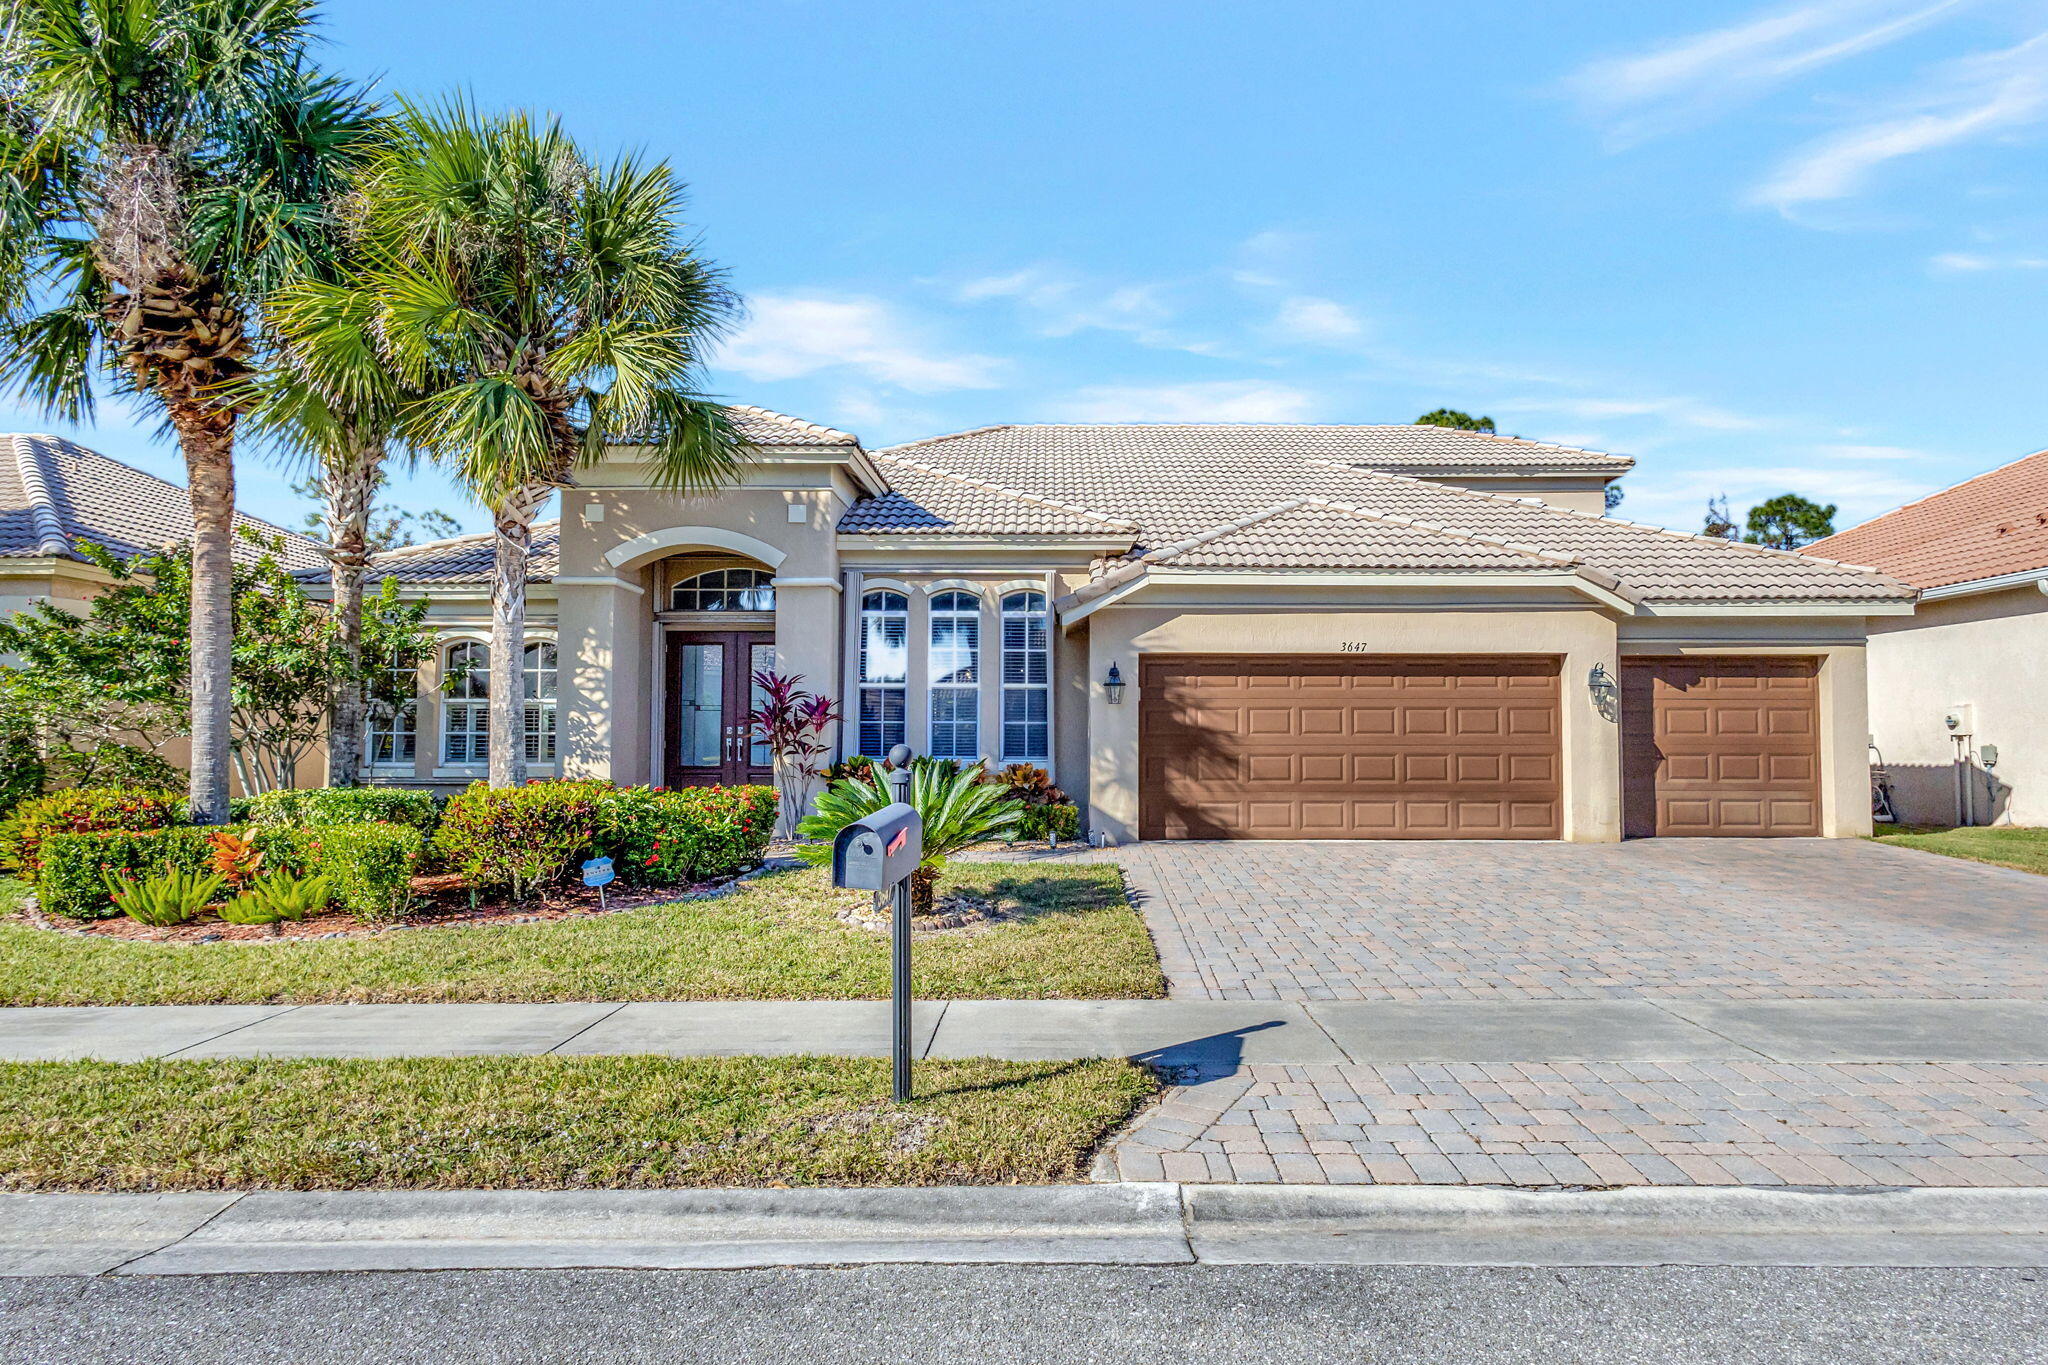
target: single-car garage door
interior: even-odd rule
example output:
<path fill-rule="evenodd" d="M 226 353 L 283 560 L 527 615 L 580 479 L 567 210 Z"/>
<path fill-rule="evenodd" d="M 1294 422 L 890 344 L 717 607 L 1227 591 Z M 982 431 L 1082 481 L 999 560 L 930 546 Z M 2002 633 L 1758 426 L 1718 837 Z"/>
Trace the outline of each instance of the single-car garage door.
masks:
<path fill-rule="evenodd" d="M 1700 657 L 1622 661 L 1622 705 L 1625 833 L 1629 836 L 1809 836 L 1820 834 L 1817 666 L 1812 659 Z"/>
<path fill-rule="evenodd" d="M 1141 836 L 1148 838 L 1555 838 L 1561 835 L 1559 681 L 1555 658 L 1146 655 L 1140 669 Z"/>

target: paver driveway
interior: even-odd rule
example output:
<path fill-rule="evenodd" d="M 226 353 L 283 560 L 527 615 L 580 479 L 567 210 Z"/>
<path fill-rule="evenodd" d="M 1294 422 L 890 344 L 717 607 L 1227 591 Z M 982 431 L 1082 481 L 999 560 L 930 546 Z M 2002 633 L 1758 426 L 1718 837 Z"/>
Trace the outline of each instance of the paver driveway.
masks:
<path fill-rule="evenodd" d="M 1893 998 L 2048 998 L 2048 878 L 1855 840 L 1645 840 L 1609 845 L 1485 842 L 1258 842 L 1145 844 L 1086 854 L 1122 862 L 1162 955 L 1174 995 L 1202 998 L 1315 1000 Z"/>

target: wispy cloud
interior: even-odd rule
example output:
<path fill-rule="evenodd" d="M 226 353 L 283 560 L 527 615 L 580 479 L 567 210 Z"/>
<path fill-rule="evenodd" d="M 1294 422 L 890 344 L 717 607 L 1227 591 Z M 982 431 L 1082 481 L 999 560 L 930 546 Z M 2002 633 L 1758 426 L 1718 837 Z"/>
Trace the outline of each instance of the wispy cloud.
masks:
<path fill-rule="evenodd" d="M 1085 388 L 1052 407 L 1056 419 L 1083 422 L 1284 422 L 1308 420 L 1315 403 L 1307 392 L 1291 386 L 1253 381 L 1219 381 L 1149 386 L 1097 386 Z"/>
<path fill-rule="evenodd" d="M 1610 147 L 1626 147 L 1686 125 L 1808 73 L 1894 42 L 1967 6 L 1971 0 L 1820 0 L 1762 13 L 1736 24 L 1695 34 L 1649 50 L 1592 62 L 1569 77 L 1565 87 L 1605 129 Z"/>
<path fill-rule="evenodd" d="M 1856 444 L 1824 444 L 1814 448 L 1814 453 L 1824 458 L 1848 461 L 1930 461 L 1938 458 L 1924 451 L 1900 446 Z"/>
<path fill-rule="evenodd" d="M 2048 268 L 2048 257 L 2017 255 L 1999 256 L 1977 253 L 1951 252 L 1936 255 L 1929 260 L 1930 268 L 1940 273 L 1973 273 L 2004 270 L 2031 270 Z"/>
<path fill-rule="evenodd" d="M 1749 196 L 1751 202 L 1787 212 L 1803 205 L 1845 199 L 1861 191 L 1874 172 L 1891 162 L 2021 128 L 2048 118 L 2048 32 L 2007 48 L 1932 66 L 1919 86 L 1887 98 L 1869 117 L 1791 153 Z"/>
<path fill-rule="evenodd" d="M 1038 336 L 1060 338 L 1091 330 L 1123 333 L 1144 346 L 1208 354 L 1216 349 L 1211 343 L 1170 329 L 1176 310 L 1168 298 L 1169 286 L 1161 282 L 1111 283 L 1094 280 L 1055 265 L 1043 264 L 971 280 L 955 289 L 954 300 L 967 304 L 1003 299 L 1014 303 Z"/>
<path fill-rule="evenodd" d="M 996 387 L 1003 361 L 986 355 L 950 352 L 925 340 L 891 305 L 874 298 L 757 294 L 750 301 L 750 319 L 724 346 L 714 364 L 761 382 L 792 379 L 841 368 L 916 393 Z"/>
<path fill-rule="evenodd" d="M 1830 464 L 1736 465 L 1679 470 L 1666 473 L 1662 467 L 1640 468 L 1626 481 L 1627 497 L 1622 516 L 1686 530 L 1697 529 L 1703 518 L 1707 499 L 1726 495 L 1738 515 L 1756 502 L 1789 491 L 1838 507 L 1836 526 L 1843 529 L 1939 486 L 1939 478 L 1855 466 L 1847 462 Z"/>
<path fill-rule="evenodd" d="M 1764 419 L 1748 416 L 1695 399 L 1682 397 L 1634 398 L 1588 396 L 1507 400 L 1499 405 L 1503 411 L 1552 414 L 1593 421 L 1634 418 L 1647 418 L 1678 426 L 1717 431 L 1753 430 L 1767 425 Z"/>
<path fill-rule="evenodd" d="M 1355 340 L 1364 334 L 1366 328 L 1353 310 L 1332 299 L 1298 294 L 1282 300 L 1269 330 L 1283 340 L 1321 344 L 1336 344 Z"/>

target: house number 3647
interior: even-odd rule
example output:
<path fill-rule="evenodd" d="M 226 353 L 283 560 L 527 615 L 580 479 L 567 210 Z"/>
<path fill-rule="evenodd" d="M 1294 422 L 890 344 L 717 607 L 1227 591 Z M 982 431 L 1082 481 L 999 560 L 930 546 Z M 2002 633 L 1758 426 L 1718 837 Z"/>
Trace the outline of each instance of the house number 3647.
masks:
<path fill-rule="evenodd" d="M 1341 643 L 1340 652 L 1365 652 L 1368 648 L 1368 641 L 1346 641 Z"/>

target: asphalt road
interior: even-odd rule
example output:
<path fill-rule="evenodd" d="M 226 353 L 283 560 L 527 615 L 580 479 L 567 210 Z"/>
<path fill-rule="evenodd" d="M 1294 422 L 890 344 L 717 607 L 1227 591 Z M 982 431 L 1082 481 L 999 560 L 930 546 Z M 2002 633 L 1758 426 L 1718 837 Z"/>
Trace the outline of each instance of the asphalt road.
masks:
<path fill-rule="evenodd" d="M 0 1359 L 11 1363 L 146 1362 L 323 1365 L 328 1362 L 801 1362 L 805 1365 L 968 1365 L 973 1362 L 1170 1362 L 1175 1365 L 1341 1362 L 1579 1363 L 1866 1362 L 2038 1362 L 2048 1358 L 2048 1270 L 1327 1268 L 1282 1266 L 1136 1268 L 903 1266 L 853 1269 L 659 1272 L 529 1271 L 0 1280 Z"/>

